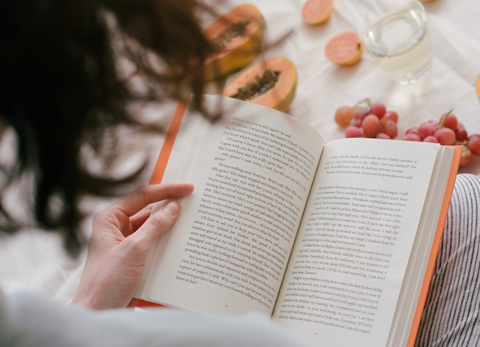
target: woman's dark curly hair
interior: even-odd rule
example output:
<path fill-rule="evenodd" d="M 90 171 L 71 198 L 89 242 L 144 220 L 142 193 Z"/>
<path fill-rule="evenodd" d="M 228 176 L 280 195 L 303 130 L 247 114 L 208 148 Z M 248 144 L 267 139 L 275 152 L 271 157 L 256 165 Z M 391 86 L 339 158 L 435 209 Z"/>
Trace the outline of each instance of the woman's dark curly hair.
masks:
<path fill-rule="evenodd" d="M 77 230 L 81 215 L 77 202 L 82 195 L 111 196 L 121 186 L 135 180 L 141 170 L 123 179 L 116 179 L 92 175 L 81 162 L 80 153 L 82 146 L 87 145 L 96 150 L 100 150 L 105 134 L 120 125 L 143 128 L 127 111 L 129 103 L 136 100 L 158 99 L 167 93 L 177 99 L 186 94 L 183 90 L 195 93 L 195 107 L 201 111 L 201 96 L 203 89 L 203 63 L 213 49 L 203 35 L 197 15 L 213 12 L 196 0 L 16 0 L 4 2 L 0 7 L 0 118 L 14 129 L 17 139 L 17 158 L 15 166 L 9 169 L 7 182 L 3 188 L 16 181 L 25 173 L 33 173 L 35 180 L 35 190 L 31 208 L 37 223 L 42 228 L 59 230 L 64 233 L 67 251 L 73 255 L 78 254 L 83 242 Z M 128 88 L 128 78 L 119 73 L 116 48 L 135 65 L 137 75 L 141 75 L 149 87 L 149 93 L 136 94 Z M 3 192 L 0 203 L 0 229 L 13 231 L 23 224 L 11 217 L 5 207 Z M 52 214 L 50 206 L 53 197 L 59 197 L 63 203 L 59 213 Z"/>

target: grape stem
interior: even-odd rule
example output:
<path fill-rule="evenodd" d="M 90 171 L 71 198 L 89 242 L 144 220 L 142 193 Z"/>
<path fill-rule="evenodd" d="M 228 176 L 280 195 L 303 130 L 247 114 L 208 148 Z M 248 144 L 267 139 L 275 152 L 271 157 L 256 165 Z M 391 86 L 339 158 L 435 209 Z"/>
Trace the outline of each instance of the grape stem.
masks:
<path fill-rule="evenodd" d="M 371 106 L 371 100 L 370 98 L 366 98 L 362 100 L 358 102 L 356 102 L 358 103 L 354 105 L 354 107 L 359 106 L 360 106 L 360 104 L 364 103 L 368 104 L 367 105 L 368 110 Z"/>
<path fill-rule="evenodd" d="M 453 110 L 452 108 L 448 113 L 447 112 L 443 118 L 442 116 L 442 120 L 440 124 L 440 128 L 443 128 L 445 120 L 446 120 L 449 115 L 450 114 L 454 111 Z"/>

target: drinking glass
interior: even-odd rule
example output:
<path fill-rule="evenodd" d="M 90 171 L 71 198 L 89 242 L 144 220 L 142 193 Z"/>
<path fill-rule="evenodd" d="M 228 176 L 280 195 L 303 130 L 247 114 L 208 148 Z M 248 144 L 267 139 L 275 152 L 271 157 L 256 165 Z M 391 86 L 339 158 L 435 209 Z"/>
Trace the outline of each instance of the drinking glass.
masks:
<path fill-rule="evenodd" d="M 369 13 L 362 21 L 359 28 L 359 34 L 365 48 L 374 61 L 395 80 L 403 85 L 415 83 L 429 74 L 433 55 L 431 38 L 424 7 L 419 1 L 395 2 L 386 0 L 381 2 L 382 10 Z"/>

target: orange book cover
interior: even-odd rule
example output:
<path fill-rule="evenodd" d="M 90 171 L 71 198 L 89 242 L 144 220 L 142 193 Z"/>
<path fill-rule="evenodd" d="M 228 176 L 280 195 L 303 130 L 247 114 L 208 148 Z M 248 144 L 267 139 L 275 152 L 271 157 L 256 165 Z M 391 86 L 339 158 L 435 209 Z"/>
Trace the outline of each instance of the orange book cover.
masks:
<path fill-rule="evenodd" d="M 406 347 L 413 347 L 415 342 L 428 292 L 430 282 L 432 277 L 445 223 L 458 169 L 462 151 L 461 147 L 455 147 L 455 153 L 450 172 L 440 216 L 439 222 L 437 227 L 421 291 L 411 329 L 408 341 Z M 177 107 L 166 135 L 164 143 L 161 150 L 149 183 L 152 184 L 158 184 L 162 182 L 163 176 L 180 126 L 187 106 L 184 104 L 179 103 Z M 136 307 L 166 307 L 159 304 L 143 300 L 138 300 Z"/>
<path fill-rule="evenodd" d="M 455 153 L 451 168 L 443 202 L 438 225 L 436 230 L 434 239 L 421 291 L 407 344 L 407 347 L 412 347 L 414 346 L 424 308 L 430 284 L 433 274 L 437 256 L 441 241 L 451 199 L 460 162 L 462 150 L 462 146 L 455 146 Z"/>

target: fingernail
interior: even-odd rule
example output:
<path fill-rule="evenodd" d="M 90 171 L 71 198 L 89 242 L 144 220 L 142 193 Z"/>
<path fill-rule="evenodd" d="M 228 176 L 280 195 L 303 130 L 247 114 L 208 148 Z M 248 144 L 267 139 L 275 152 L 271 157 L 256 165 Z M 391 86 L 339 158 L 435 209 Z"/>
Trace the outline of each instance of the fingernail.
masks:
<path fill-rule="evenodd" d="M 163 211 L 171 216 L 172 216 L 176 215 L 179 209 L 179 206 L 177 202 L 173 201 L 170 201 L 163 209 Z"/>

